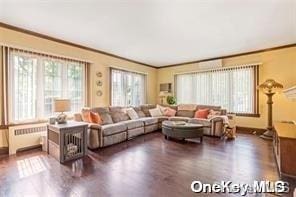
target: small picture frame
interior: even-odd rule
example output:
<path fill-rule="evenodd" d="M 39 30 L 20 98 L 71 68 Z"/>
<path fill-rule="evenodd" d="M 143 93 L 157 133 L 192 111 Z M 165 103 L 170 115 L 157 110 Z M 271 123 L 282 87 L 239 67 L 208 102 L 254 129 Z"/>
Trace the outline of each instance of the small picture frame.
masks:
<path fill-rule="evenodd" d="M 102 96 L 103 94 L 101 90 L 98 90 L 96 93 L 97 96 Z"/>
<path fill-rule="evenodd" d="M 98 77 L 102 77 L 102 72 L 98 71 L 97 73 L 96 71 L 96 76 Z"/>

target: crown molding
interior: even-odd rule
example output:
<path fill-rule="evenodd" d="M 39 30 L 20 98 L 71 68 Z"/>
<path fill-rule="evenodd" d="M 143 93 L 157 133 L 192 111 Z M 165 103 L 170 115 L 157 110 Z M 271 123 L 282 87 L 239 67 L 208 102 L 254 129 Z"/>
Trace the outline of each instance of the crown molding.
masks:
<path fill-rule="evenodd" d="M 29 30 L 11 25 L 1 22 L 0 23 L 0 27 L 6 28 L 15 31 L 23 33 L 37 37 L 64 44 L 75 47 L 94 52 L 109 56 L 134 63 L 146 66 L 157 69 L 159 69 L 171 67 L 180 66 L 208 61 L 210 61 L 220 59 L 230 58 L 247 55 L 258 53 L 271 51 L 276 50 L 293 47 L 296 47 L 296 43 L 268 48 L 253 51 L 229 55 L 203 59 L 173 64 L 162 66 L 155 66 L 144 63 L 120 56 L 100 50 L 85 46 L 71 42 L 39 33 Z"/>
<path fill-rule="evenodd" d="M 199 63 L 202 62 L 215 60 L 220 59 L 230 58 L 242 56 L 258 53 L 266 52 L 276 50 L 293 47 L 296 47 L 296 43 L 292 43 L 292 44 L 285 45 L 269 48 L 252 51 L 248 52 L 240 53 L 229 55 L 216 57 L 204 59 L 191 61 L 179 63 L 177 64 L 164 65 L 166 66 L 158 67 L 159 68 L 166 68 L 170 67 L 181 66 L 189 64 Z"/>
<path fill-rule="evenodd" d="M 150 67 L 157 69 L 158 67 L 144 63 L 127 58 L 110 53 L 100 50 L 89 47 L 71 42 L 57 38 L 46 35 L 22 28 L 18 27 L 8 24 L 1 22 L 0 23 L 0 27 L 23 33 L 37 37 L 44 39 L 45 39 L 59 43 L 64 44 L 82 49 L 98 53 L 112 57 L 127 61 L 134 63 L 139 64 Z"/>

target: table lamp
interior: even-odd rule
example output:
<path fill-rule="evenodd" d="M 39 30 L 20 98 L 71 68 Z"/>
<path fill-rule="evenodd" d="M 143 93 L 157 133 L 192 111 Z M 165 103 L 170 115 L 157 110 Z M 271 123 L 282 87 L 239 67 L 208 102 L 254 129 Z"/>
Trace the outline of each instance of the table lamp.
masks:
<path fill-rule="evenodd" d="M 159 96 L 161 99 L 161 104 L 165 104 L 163 102 L 163 100 L 166 96 L 166 92 L 162 91 L 160 91 Z"/>
<path fill-rule="evenodd" d="M 265 82 L 258 86 L 259 89 L 266 95 L 267 95 L 268 115 L 268 124 L 267 129 L 260 137 L 264 138 L 265 139 L 273 139 L 272 122 L 272 103 L 273 105 L 272 97 L 276 92 L 283 88 L 283 85 L 279 83 L 272 79 L 267 79 Z"/>
<path fill-rule="evenodd" d="M 55 99 L 54 102 L 54 112 L 60 112 L 62 113 L 58 115 L 56 119 L 57 123 L 59 124 L 63 124 L 67 122 L 67 115 L 63 113 L 69 111 L 71 111 L 71 101 L 68 99 Z"/>

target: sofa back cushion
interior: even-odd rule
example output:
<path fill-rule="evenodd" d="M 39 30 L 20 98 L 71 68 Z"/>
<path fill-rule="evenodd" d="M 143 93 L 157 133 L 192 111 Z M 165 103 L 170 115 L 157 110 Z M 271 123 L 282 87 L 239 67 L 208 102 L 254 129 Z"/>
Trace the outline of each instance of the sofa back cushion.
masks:
<path fill-rule="evenodd" d="M 110 112 L 108 107 L 95 107 L 90 109 L 92 112 L 100 114 L 105 113 L 109 113 Z"/>
<path fill-rule="evenodd" d="M 133 108 L 136 112 L 137 113 L 139 118 L 141 118 L 146 117 L 146 116 L 143 111 L 142 111 L 140 107 L 133 107 Z"/>
<path fill-rule="evenodd" d="M 178 110 L 176 114 L 176 116 L 184 117 L 193 118 L 195 113 L 195 110 Z"/>
<path fill-rule="evenodd" d="M 100 116 L 102 121 L 102 125 L 112 124 L 113 122 L 111 115 L 108 113 L 100 113 Z"/>
<path fill-rule="evenodd" d="M 146 105 L 141 105 L 140 107 L 143 112 L 144 113 L 146 117 L 150 117 L 151 116 L 149 112 L 150 109 L 152 109 L 156 108 L 156 105 L 148 104 L 144 104 Z"/>
<path fill-rule="evenodd" d="M 221 106 L 216 106 L 212 105 L 214 106 L 210 105 L 197 105 L 197 110 L 200 109 L 206 109 L 218 111 L 221 110 Z"/>
<path fill-rule="evenodd" d="M 178 106 L 178 112 L 180 110 L 185 111 L 183 110 L 188 111 L 195 111 L 197 107 L 197 105 L 195 104 L 181 104 L 179 105 Z"/>
<path fill-rule="evenodd" d="M 129 120 L 129 118 L 128 114 L 124 113 L 126 112 L 120 111 L 112 111 L 114 112 L 110 112 L 113 122 L 115 123 L 123 121 Z"/>

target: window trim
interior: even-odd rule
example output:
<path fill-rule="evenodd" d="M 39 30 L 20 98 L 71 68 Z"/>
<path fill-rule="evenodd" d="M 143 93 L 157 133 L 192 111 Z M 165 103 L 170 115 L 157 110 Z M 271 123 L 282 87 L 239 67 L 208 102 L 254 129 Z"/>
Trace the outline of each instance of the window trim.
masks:
<path fill-rule="evenodd" d="M 231 70 L 242 67 L 247 66 L 254 66 L 254 91 L 253 89 L 254 93 L 254 110 L 253 108 L 254 113 L 235 113 L 229 112 L 231 113 L 241 117 L 251 117 L 258 118 L 260 117 L 259 108 L 259 89 L 257 88 L 259 84 L 259 66 L 262 64 L 260 63 L 253 63 L 255 64 L 250 64 L 234 66 L 222 67 L 223 68 L 214 69 L 200 70 L 187 72 L 179 73 L 175 73 L 174 76 L 174 92 L 173 90 L 175 97 L 177 94 L 177 75 L 188 74 L 201 73 L 214 71 L 225 70 Z"/>
<path fill-rule="evenodd" d="M 148 102 L 147 101 L 147 94 L 148 96 L 147 92 L 148 88 L 147 83 L 147 73 L 144 73 L 132 71 L 129 70 L 116 67 L 110 67 L 109 72 L 109 83 L 110 87 L 109 90 L 109 106 L 112 106 L 112 95 L 113 89 L 112 82 L 113 80 L 112 75 L 112 71 L 114 70 L 123 71 L 123 72 L 139 74 L 144 76 L 144 95 L 145 93 L 144 98 L 144 103 Z"/>

